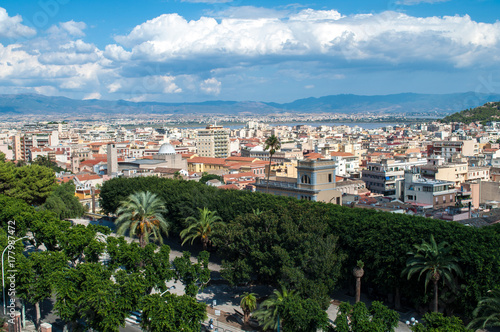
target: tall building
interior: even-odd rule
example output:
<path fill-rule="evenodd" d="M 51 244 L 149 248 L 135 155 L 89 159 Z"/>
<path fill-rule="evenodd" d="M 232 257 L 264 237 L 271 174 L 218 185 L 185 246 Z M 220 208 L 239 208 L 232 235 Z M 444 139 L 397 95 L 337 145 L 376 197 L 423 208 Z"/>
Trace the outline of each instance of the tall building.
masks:
<path fill-rule="evenodd" d="M 230 151 L 229 130 L 222 127 L 224 126 L 208 125 L 206 129 L 202 129 L 198 130 L 197 139 L 196 137 L 197 154 L 202 157 L 222 158 L 226 158 L 230 156 Z"/>
<path fill-rule="evenodd" d="M 342 192 L 336 189 L 335 162 L 332 160 L 308 160 L 304 161 L 298 161 L 297 166 L 297 175 L 296 179 L 290 178 L 282 178 L 282 181 L 269 181 L 269 188 L 267 179 L 256 179 L 255 187 L 257 191 L 276 195 L 293 197 L 300 199 L 315 201 L 319 201 L 341 205 L 342 203 Z"/>
<path fill-rule="evenodd" d="M 14 136 L 13 141 L 14 159 L 19 160 L 30 161 L 32 148 L 40 148 L 59 145 L 59 131 L 43 132 L 39 132 L 26 132 L 20 135 Z"/>
<path fill-rule="evenodd" d="M 404 188 L 402 185 L 404 181 L 405 170 L 408 170 L 414 167 L 426 165 L 427 159 L 411 158 L 407 160 L 402 161 L 391 159 L 384 159 L 380 162 L 376 162 L 368 163 L 367 168 L 368 169 L 362 170 L 362 179 L 366 184 L 367 188 L 373 193 L 381 194 L 387 197 L 392 197 L 398 199 L 402 198 L 404 194 Z"/>
<path fill-rule="evenodd" d="M 435 209 L 444 208 L 451 206 L 455 206 L 456 196 L 457 191 L 455 188 L 455 183 L 451 181 L 445 181 L 429 179 L 421 176 L 418 167 L 405 171 L 404 194 L 404 203 L 417 204 L 424 206 L 431 207 Z"/>
<path fill-rule="evenodd" d="M 118 164 L 117 149 L 115 144 L 108 144 L 107 147 L 107 173 L 110 177 L 118 172 Z"/>

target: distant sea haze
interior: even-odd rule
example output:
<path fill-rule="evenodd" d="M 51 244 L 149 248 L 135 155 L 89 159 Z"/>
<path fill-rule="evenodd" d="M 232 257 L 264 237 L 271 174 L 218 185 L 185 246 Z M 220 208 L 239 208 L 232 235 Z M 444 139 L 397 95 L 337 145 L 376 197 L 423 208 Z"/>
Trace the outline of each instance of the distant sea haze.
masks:
<path fill-rule="evenodd" d="M 353 127 L 357 126 L 366 129 L 376 129 L 388 126 L 395 126 L 399 123 L 386 123 L 378 122 L 374 123 L 362 122 L 309 122 L 305 121 L 303 122 L 276 123 L 270 123 L 271 126 L 287 126 L 291 127 L 299 125 L 308 125 L 313 127 L 326 126 L 346 126 Z M 225 128 L 228 128 L 233 130 L 243 128 L 246 126 L 239 124 L 241 125 L 224 125 Z M 198 128 L 204 128 L 203 126 Z"/>

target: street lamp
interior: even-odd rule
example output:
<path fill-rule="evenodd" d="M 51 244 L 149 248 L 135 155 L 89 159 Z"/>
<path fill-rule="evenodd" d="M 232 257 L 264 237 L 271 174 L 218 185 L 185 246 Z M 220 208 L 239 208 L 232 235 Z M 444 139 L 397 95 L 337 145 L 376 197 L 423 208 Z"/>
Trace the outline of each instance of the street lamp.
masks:
<path fill-rule="evenodd" d="M 9 246 L 14 244 L 8 244 L 4 249 L 2 253 L 2 258 L 1 256 L 2 264 L 2 276 L 3 294 L 3 307 L 4 315 L 6 315 L 6 309 L 5 290 L 4 269 L 4 256 L 5 252 Z M 14 243 L 27 238 L 30 236 L 25 236 L 14 241 Z"/>
<path fill-rule="evenodd" d="M 171 289 L 175 289 L 175 285 L 172 286 L 167 289 L 167 290 L 160 294 L 160 296 L 162 296 L 166 293 L 170 291 Z"/>

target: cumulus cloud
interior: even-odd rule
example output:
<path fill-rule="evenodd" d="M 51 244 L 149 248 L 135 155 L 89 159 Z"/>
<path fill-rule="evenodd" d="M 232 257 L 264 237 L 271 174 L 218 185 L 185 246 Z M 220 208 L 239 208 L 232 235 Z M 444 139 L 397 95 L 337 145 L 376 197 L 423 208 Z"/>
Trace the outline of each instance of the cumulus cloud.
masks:
<path fill-rule="evenodd" d="M 498 53 L 500 36 L 500 22 L 490 24 L 472 21 L 469 16 L 452 16 L 419 18 L 396 12 L 344 16 L 336 10 L 319 10 L 305 9 L 284 19 L 268 17 L 260 18 L 224 18 L 218 21 L 208 16 L 189 21 L 177 14 L 165 14 L 135 27 L 130 34 L 116 37 L 116 41 L 121 45 L 110 46 L 109 53 L 121 54 L 140 61 L 167 62 L 182 60 L 189 61 L 194 58 L 241 59 L 250 63 L 261 60 L 266 57 L 301 57 L 305 59 L 311 56 L 345 59 L 349 61 L 369 59 L 393 64 L 403 62 L 426 61 L 444 61 L 453 66 L 465 66 L 484 61 L 486 53 Z"/>
<path fill-rule="evenodd" d="M 201 84 L 200 87 L 203 92 L 207 94 L 216 95 L 220 94 L 221 86 L 221 82 L 214 78 L 204 80 Z"/>
<path fill-rule="evenodd" d="M 81 37 L 85 36 L 84 30 L 88 27 L 84 22 L 76 22 L 72 20 L 66 22 L 62 22 L 49 28 L 47 32 L 58 37 L 62 35 L 64 36 Z"/>
<path fill-rule="evenodd" d="M 272 72 L 276 81 L 283 79 L 302 83 L 295 85 L 314 90 L 334 80 L 347 80 L 354 75 L 346 74 L 345 68 L 369 68 L 374 71 L 393 68 L 412 67 L 421 70 L 439 68 L 498 68 L 500 60 L 500 22 L 484 23 L 474 21 L 468 16 L 418 17 L 391 11 L 374 14 L 344 15 L 338 11 L 288 8 L 273 10 L 251 7 L 236 7 L 217 13 L 218 17 L 205 16 L 191 21 L 177 14 L 164 14 L 134 27 L 130 33 L 115 37 L 115 43 L 100 48 L 85 39 L 85 22 L 68 21 L 56 24 L 40 36 L 14 44 L 0 45 L 0 84 L 33 89 L 51 94 L 60 93 L 78 93 L 81 98 L 120 98 L 130 100 L 147 100 L 190 95 L 217 96 L 243 87 L 253 90 L 255 84 L 270 84 L 274 80 L 265 75 Z M 10 17 L 0 7 L 0 36 L 33 36 L 35 32 L 21 24 L 22 17 Z M 408 3 L 416 0 L 404 0 Z"/>
<path fill-rule="evenodd" d="M 10 17 L 7 12 L 4 8 L 0 7 L 0 37 L 10 38 L 14 38 L 31 37 L 35 35 L 36 31 L 29 27 L 22 24 L 22 16 L 18 15 Z"/>

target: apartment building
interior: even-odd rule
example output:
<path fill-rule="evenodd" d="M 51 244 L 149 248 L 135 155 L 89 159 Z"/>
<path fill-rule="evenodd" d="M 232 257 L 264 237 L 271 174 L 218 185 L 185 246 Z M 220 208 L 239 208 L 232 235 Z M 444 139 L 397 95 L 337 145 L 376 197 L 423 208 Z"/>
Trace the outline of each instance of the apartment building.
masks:
<path fill-rule="evenodd" d="M 489 181 L 490 179 L 490 168 L 488 167 L 469 167 L 467 173 L 466 181 L 470 182 L 471 181 L 479 181 L 477 180 L 485 181 Z"/>
<path fill-rule="evenodd" d="M 444 181 L 429 179 L 421 176 L 417 168 L 413 168 L 405 171 L 404 188 L 404 202 L 417 205 L 431 207 L 434 209 L 444 208 L 455 205 L 457 189 L 455 189 L 455 183 L 450 181 Z"/>
<path fill-rule="evenodd" d="M 229 130 L 222 127 L 224 126 L 208 125 L 206 129 L 202 129 L 198 130 L 197 135 L 196 141 L 197 153 L 200 157 L 221 158 L 226 158 L 230 155 L 230 151 Z"/>
<path fill-rule="evenodd" d="M 402 185 L 404 178 L 405 171 L 415 167 L 422 166 L 427 164 L 427 160 L 420 158 L 409 158 L 405 160 L 384 159 L 379 162 L 367 163 L 367 169 L 362 170 L 362 179 L 366 184 L 368 189 L 373 193 L 381 194 L 387 197 L 392 197 L 398 199 L 402 197 L 404 193 L 404 189 Z"/>
<path fill-rule="evenodd" d="M 464 183 L 467 178 L 468 170 L 468 165 L 465 161 L 465 163 L 459 163 L 440 165 L 428 165 L 420 167 L 419 171 L 422 176 L 429 179 L 433 179 L 437 180 L 455 182 L 455 187 L 459 188 L 463 182 Z"/>
<path fill-rule="evenodd" d="M 51 132 L 26 132 L 19 135 L 15 135 L 13 139 L 13 144 L 14 160 L 18 160 L 31 161 L 31 148 L 42 148 L 51 146 L 55 146 L 59 144 L 59 131 L 53 131 Z"/>
<path fill-rule="evenodd" d="M 345 164 L 345 174 L 341 174 L 341 172 L 337 172 L 337 176 L 338 175 L 342 176 L 347 174 L 358 173 L 360 169 L 360 157 L 351 153 L 343 152 L 330 152 L 330 155 L 332 159 L 337 161 L 341 164 L 340 160 L 343 160 Z"/>
<path fill-rule="evenodd" d="M 472 140 L 443 140 L 433 142 L 428 148 L 428 154 L 433 155 L 442 156 L 447 162 L 451 162 L 453 156 L 459 154 L 463 156 L 474 156 L 479 154 L 479 145 L 476 141 Z"/>

